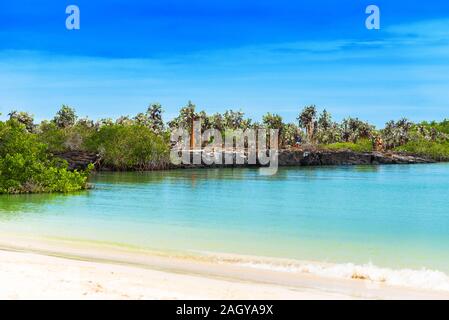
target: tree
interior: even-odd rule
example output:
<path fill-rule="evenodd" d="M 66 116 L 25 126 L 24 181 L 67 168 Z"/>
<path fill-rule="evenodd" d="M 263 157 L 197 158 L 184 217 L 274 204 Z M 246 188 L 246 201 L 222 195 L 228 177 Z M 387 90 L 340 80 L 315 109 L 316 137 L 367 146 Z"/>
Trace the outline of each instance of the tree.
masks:
<path fill-rule="evenodd" d="M 128 116 L 120 116 L 116 121 L 115 123 L 119 125 L 128 126 L 134 124 L 134 120 L 132 119 Z"/>
<path fill-rule="evenodd" d="M 196 120 L 201 122 L 201 131 L 204 132 L 207 130 L 212 128 L 210 120 L 210 117 L 208 117 L 205 111 L 200 111 L 197 115 L 197 116 Z"/>
<path fill-rule="evenodd" d="M 200 119 L 200 115 L 195 112 L 196 107 L 190 100 L 187 105 L 180 110 L 178 117 L 169 122 L 168 126 L 172 129 L 182 128 L 190 132 L 190 147 L 192 150 L 195 146 L 194 143 L 195 139 L 193 129 L 193 122 Z"/>
<path fill-rule="evenodd" d="M 211 128 L 219 130 L 220 132 L 224 132 L 225 128 L 224 120 L 222 115 L 220 113 L 216 113 L 209 117 L 209 121 Z"/>
<path fill-rule="evenodd" d="M 156 133 L 161 133 L 164 129 L 164 124 L 162 118 L 162 106 L 158 103 L 153 103 L 148 107 L 146 112 L 137 114 L 134 118 L 134 122 L 139 125 L 147 127 Z"/>
<path fill-rule="evenodd" d="M 283 140 L 283 136 L 284 124 L 281 116 L 277 114 L 272 114 L 268 112 L 268 113 L 263 116 L 263 122 L 264 126 L 268 129 L 272 129 L 279 130 L 278 135 L 279 133 L 280 141 L 281 139 L 280 144 L 282 147 L 284 144 Z"/>
<path fill-rule="evenodd" d="M 252 128 L 252 119 L 248 118 L 244 119 L 243 119 L 240 125 L 241 129 L 244 130 L 249 129 L 247 128 Z"/>
<path fill-rule="evenodd" d="M 28 132 L 33 132 L 35 127 L 34 122 L 34 116 L 26 112 L 19 112 L 15 110 L 11 111 L 8 115 L 10 118 L 10 120 L 14 119 L 18 121 L 19 123 L 23 124 Z"/>
<path fill-rule="evenodd" d="M 385 144 L 388 148 L 394 148 L 406 144 L 410 139 L 410 132 L 413 126 L 413 123 L 404 118 L 396 122 L 394 121 L 390 121 L 386 123 L 385 127 L 382 131 L 382 137 Z"/>
<path fill-rule="evenodd" d="M 277 114 L 272 114 L 268 112 L 268 113 L 263 116 L 263 121 L 262 121 L 265 126 L 270 129 L 278 129 L 281 131 L 283 128 L 284 124 L 281 116 Z"/>
<path fill-rule="evenodd" d="M 375 128 L 371 125 L 358 119 L 359 118 L 353 118 L 349 117 L 344 119 L 341 125 L 342 139 L 346 142 L 356 142 L 360 139 L 371 139 Z"/>
<path fill-rule="evenodd" d="M 297 119 L 299 122 L 299 127 L 300 127 L 306 130 L 307 136 L 307 137 L 311 143 L 312 142 L 314 133 L 315 123 L 317 113 L 315 104 L 310 106 L 305 107 L 299 115 Z"/>
<path fill-rule="evenodd" d="M 150 122 L 146 114 L 144 113 L 139 113 L 133 118 L 133 122 L 138 125 L 141 126 L 148 127 L 150 126 Z"/>
<path fill-rule="evenodd" d="M 223 118 L 224 118 L 225 128 L 230 130 L 243 129 L 242 125 L 244 121 L 244 113 L 240 111 L 233 111 L 232 109 L 230 110 L 225 111 Z"/>
<path fill-rule="evenodd" d="M 333 123 L 331 114 L 325 109 L 324 109 L 322 113 L 320 115 L 318 121 L 318 129 L 326 131 L 332 127 Z"/>
<path fill-rule="evenodd" d="M 301 138 L 301 132 L 297 125 L 293 123 L 289 123 L 284 126 L 284 127 L 281 139 L 283 143 L 284 146 L 295 146 L 297 143 Z"/>
<path fill-rule="evenodd" d="M 149 126 L 152 131 L 156 133 L 159 133 L 163 132 L 164 128 L 164 124 L 162 116 L 163 111 L 162 106 L 158 103 L 154 103 L 149 106 L 147 110 L 147 114 L 149 121 Z"/>
<path fill-rule="evenodd" d="M 77 121 L 76 125 L 86 129 L 93 129 L 95 126 L 94 121 L 90 119 L 87 118 L 89 117 L 84 117 L 86 118 L 82 118 Z"/>
<path fill-rule="evenodd" d="M 193 121 L 198 118 L 198 114 L 195 111 L 196 107 L 190 100 L 187 105 L 184 107 L 180 109 L 178 117 L 169 122 L 169 127 L 173 129 L 181 127 L 185 129 L 190 131 L 192 128 Z"/>
<path fill-rule="evenodd" d="M 330 113 L 325 109 L 320 115 L 317 124 L 317 129 L 315 134 L 317 141 L 321 144 L 329 144 L 337 142 L 341 139 L 341 131 L 337 123 L 334 122 Z"/>
<path fill-rule="evenodd" d="M 62 107 L 57 113 L 53 121 L 55 122 L 58 127 L 63 129 L 71 127 L 75 124 L 77 117 L 74 109 L 66 105 L 63 105 Z"/>

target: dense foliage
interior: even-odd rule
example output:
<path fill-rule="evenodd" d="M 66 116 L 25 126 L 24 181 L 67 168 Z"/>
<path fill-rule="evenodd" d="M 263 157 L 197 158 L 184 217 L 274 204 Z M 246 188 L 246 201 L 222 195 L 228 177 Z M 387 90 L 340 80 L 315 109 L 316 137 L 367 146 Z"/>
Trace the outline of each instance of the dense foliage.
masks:
<path fill-rule="evenodd" d="M 332 150 L 338 150 L 345 149 L 360 152 L 368 152 L 377 149 L 377 151 L 394 151 L 423 156 L 437 160 L 449 160 L 449 120 L 445 120 L 441 122 L 424 122 L 416 124 L 404 118 L 397 121 L 390 121 L 386 123 L 384 129 L 376 130 L 375 126 L 369 124 L 356 118 L 346 118 L 340 123 L 334 122 L 330 114 L 325 109 L 320 115 L 317 120 L 317 113 L 316 107 L 312 105 L 304 108 L 298 117 L 299 124 L 306 134 L 306 142 Z"/>
<path fill-rule="evenodd" d="M 395 148 L 395 151 L 418 155 L 431 158 L 438 161 L 449 161 L 449 141 L 433 142 L 435 141 L 421 140 L 417 140 L 411 141 L 402 146 Z"/>
<path fill-rule="evenodd" d="M 163 111 L 161 105 L 157 103 L 150 104 L 146 111 L 133 116 L 122 116 L 115 120 L 107 118 L 94 121 L 87 118 L 79 118 L 73 108 L 63 105 L 52 120 L 35 124 L 33 116 L 25 112 L 13 111 L 9 114 L 10 121 L 0 123 L 0 193 L 75 191 L 86 187 L 87 172 L 68 171 L 66 162 L 52 156 L 72 152 L 84 152 L 98 155 L 100 160 L 99 165 L 115 170 L 142 170 L 163 169 L 169 167 L 170 135 L 171 129 L 182 127 L 190 131 L 193 121 L 201 121 L 201 129 L 219 129 L 224 138 L 235 130 L 267 128 L 280 130 L 279 144 L 281 148 L 323 148 L 329 150 L 350 150 L 358 152 L 383 151 L 403 152 L 432 158 L 436 160 L 449 160 L 449 121 L 412 123 L 406 119 L 387 122 L 383 129 L 378 130 L 372 125 L 357 118 L 348 117 L 339 122 L 333 120 L 332 116 L 326 109 L 321 112 L 313 105 L 305 107 L 298 115 L 296 123 L 285 123 L 279 114 L 266 113 L 260 123 L 246 117 L 242 111 L 228 110 L 223 113 L 208 114 L 204 111 L 198 111 L 195 105 L 189 101 L 187 105 L 180 109 L 179 115 L 166 124 L 163 120 Z"/>
<path fill-rule="evenodd" d="M 139 113 L 135 117 L 123 116 L 114 121 L 110 119 L 101 119 L 95 122 L 87 118 L 78 119 L 73 109 L 64 106 L 53 121 L 43 121 L 36 130 L 39 141 L 48 145 L 49 150 L 54 153 L 59 154 L 70 151 L 79 151 L 97 154 L 101 160 L 101 165 L 114 170 L 143 170 L 162 169 L 167 167 L 169 163 L 169 136 L 165 128 L 162 118 L 162 107 L 158 104 L 151 104 L 145 113 Z"/>
<path fill-rule="evenodd" d="M 97 152 L 100 156 L 104 165 L 119 170 L 147 170 L 168 168 L 169 162 L 169 146 L 167 136 L 156 133 L 149 128 L 139 124 L 124 125 L 118 124 L 109 124 L 101 127 L 90 135 L 84 142 L 83 146 L 88 150 Z"/>
<path fill-rule="evenodd" d="M 81 190 L 87 188 L 87 176 L 92 167 L 82 172 L 67 170 L 67 162 L 51 156 L 46 145 L 38 141 L 37 136 L 27 130 L 28 128 L 13 117 L 12 119 L 6 122 L 0 122 L 0 194 L 5 193 L 26 193 L 49 192 L 69 192 Z"/>

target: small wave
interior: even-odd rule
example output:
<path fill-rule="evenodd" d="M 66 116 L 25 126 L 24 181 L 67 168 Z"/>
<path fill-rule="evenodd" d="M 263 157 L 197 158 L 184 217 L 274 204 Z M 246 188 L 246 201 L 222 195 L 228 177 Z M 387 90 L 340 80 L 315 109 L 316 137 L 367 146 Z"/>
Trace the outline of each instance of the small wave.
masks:
<path fill-rule="evenodd" d="M 386 285 L 405 287 L 416 289 L 423 289 L 449 292 L 449 276 L 443 272 L 424 268 L 419 270 L 417 269 L 393 269 L 376 266 L 371 263 L 360 265 L 349 263 L 327 263 L 304 261 L 281 259 L 245 256 L 239 255 L 202 253 L 213 257 L 216 262 L 251 268 L 293 273 L 302 273 L 331 278 L 359 280 L 363 280 Z"/>
<path fill-rule="evenodd" d="M 396 270 L 392 269 L 379 267 L 372 264 L 358 265 L 350 263 L 340 264 L 331 264 L 327 265 L 316 263 L 298 263 L 285 265 L 248 262 L 237 262 L 236 265 L 244 266 L 253 268 L 287 272 L 293 272 L 306 273 L 314 275 L 328 277 L 360 280 L 364 280 L 396 286 L 411 287 L 411 288 L 435 290 L 445 291 L 449 291 L 449 276 L 442 272 L 428 269 L 415 270 L 411 269 L 400 269 Z"/>

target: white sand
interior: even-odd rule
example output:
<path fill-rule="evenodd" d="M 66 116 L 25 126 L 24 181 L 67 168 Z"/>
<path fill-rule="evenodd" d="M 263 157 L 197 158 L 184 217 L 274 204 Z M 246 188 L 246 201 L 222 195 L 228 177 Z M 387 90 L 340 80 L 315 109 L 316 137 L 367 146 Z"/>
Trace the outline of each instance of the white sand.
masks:
<path fill-rule="evenodd" d="M 34 254 L 0 251 L 0 299 L 7 299 L 212 299 L 312 299 L 321 298 L 330 299 L 347 297 L 343 295 L 332 294 L 304 290 L 300 291 L 279 286 L 256 283 L 248 283 L 232 280 L 216 279 L 193 275 L 173 273 L 119 265 L 71 260 Z"/>
<path fill-rule="evenodd" d="M 383 285 L 363 280 L 350 280 L 271 270 L 262 270 L 206 259 L 177 256 L 165 256 L 142 251 L 91 244 L 82 244 L 59 240 L 14 239 L 2 236 L 0 240 L 0 299 L 7 299 L 400 299 L 449 299 L 449 292 L 429 291 Z"/>

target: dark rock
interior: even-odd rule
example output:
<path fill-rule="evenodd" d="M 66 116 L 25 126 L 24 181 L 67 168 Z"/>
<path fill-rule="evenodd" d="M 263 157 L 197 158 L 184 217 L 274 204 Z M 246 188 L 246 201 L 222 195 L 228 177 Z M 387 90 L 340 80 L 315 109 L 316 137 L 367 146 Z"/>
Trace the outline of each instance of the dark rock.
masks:
<path fill-rule="evenodd" d="M 408 164 L 431 163 L 436 162 L 432 160 L 410 155 L 393 153 L 384 153 L 378 152 L 362 153 L 345 150 L 334 151 L 326 150 L 280 150 L 278 160 L 280 166 L 322 166 L 345 165 L 365 165 L 388 164 Z M 55 155 L 66 160 L 69 164 L 69 168 L 72 170 L 76 169 L 81 170 L 85 169 L 91 163 L 96 165 L 97 170 L 108 171 L 113 171 L 118 169 L 101 165 L 100 157 L 97 154 L 79 151 L 71 151 Z M 232 152 L 222 153 L 223 160 L 226 154 L 233 159 L 232 164 L 221 164 L 205 165 L 207 164 L 181 164 L 179 165 L 165 164 L 150 166 L 144 170 L 154 170 L 184 168 L 211 168 L 260 166 L 260 163 L 252 164 L 248 164 L 247 158 L 241 153 Z M 238 164 L 235 162 L 237 157 L 244 158 L 244 164 Z M 191 162 L 193 158 L 193 151 L 190 155 Z M 137 168 L 134 170 L 141 170 Z"/>
<path fill-rule="evenodd" d="M 65 160 L 68 162 L 70 171 L 71 170 L 85 170 L 90 163 L 94 164 L 98 163 L 99 159 L 99 158 L 98 154 L 81 151 L 69 151 L 62 153 L 56 154 L 54 155 Z"/>
<path fill-rule="evenodd" d="M 364 153 L 355 152 L 347 150 L 335 151 L 320 150 L 310 151 L 296 151 L 284 150 L 279 152 L 279 166 L 311 166 L 334 165 L 359 165 L 382 164 L 403 164 L 426 163 L 431 163 L 435 161 L 414 156 L 389 153 L 382 153 L 378 152 Z"/>
<path fill-rule="evenodd" d="M 344 165 L 365 165 L 388 164 L 407 164 L 432 163 L 436 161 L 415 156 L 391 153 L 372 152 L 366 153 L 362 153 L 345 150 L 334 151 L 326 150 L 312 150 L 308 151 L 298 150 L 280 150 L 278 160 L 280 166 L 321 166 Z M 236 164 L 235 160 L 237 156 L 235 152 L 227 152 L 228 155 L 234 159 L 233 164 L 215 164 L 211 165 L 201 164 L 183 164 L 173 167 L 178 168 L 191 168 L 214 167 L 250 167 L 245 160 L 245 164 Z M 192 160 L 193 153 L 190 153 L 190 159 Z M 255 166 L 261 166 L 258 162 Z"/>

